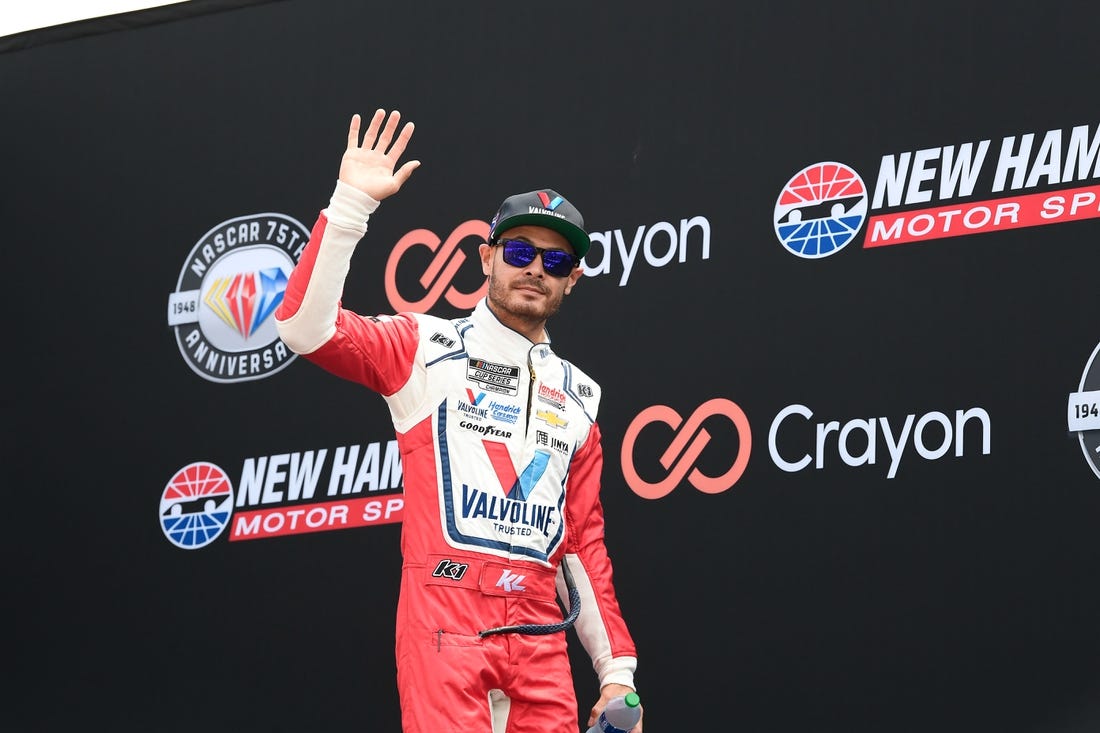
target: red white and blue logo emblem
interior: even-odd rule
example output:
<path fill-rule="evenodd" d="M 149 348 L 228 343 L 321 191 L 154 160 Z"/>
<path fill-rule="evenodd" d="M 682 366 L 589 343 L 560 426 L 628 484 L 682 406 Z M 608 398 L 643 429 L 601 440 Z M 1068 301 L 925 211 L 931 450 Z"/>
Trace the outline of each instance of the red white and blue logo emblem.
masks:
<path fill-rule="evenodd" d="M 230 521 L 233 509 L 233 487 L 228 475 L 217 465 L 207 462 L 196 462 L 182 468 L 169 480 L 162 493 L 159 510 L 161 527 L 168 540 L 182 549 L 196 549 L 206 546 L 220 535 Z"/>
<path fill-rule="evenodd" d="M 780 193 L 774 211 L 774 227 L 779 240 L 788 251 L 801 258 L 816 259 L 834 255 L 852 241 L 863 225 L 867 216 L 868 198 L 865 184 L 857 172 L 846 165 L 834 162 L 822 162 L 806 167 L 791 178 Z"/>

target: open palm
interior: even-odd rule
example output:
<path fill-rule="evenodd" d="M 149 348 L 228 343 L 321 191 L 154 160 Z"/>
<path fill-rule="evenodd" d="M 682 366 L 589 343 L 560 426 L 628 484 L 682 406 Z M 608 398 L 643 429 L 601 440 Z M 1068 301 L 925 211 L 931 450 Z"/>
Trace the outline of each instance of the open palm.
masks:
<path fill-rule="evenodd" d="M 359 114 L 353 115 L 349 128 L 347 146 L 341 162 L 339 179 L 380 201 L 397 192 L 404 184 L 419 165 L 419 161 L 409 161 L 396 168 L 398 161 L 403 154 L 414 130 L 413 122 L 406 123 L 394 138 L 400 119 L 400 112 L 393 110 L 387 120 L 385 111 L 379 108 L 373 115 L 360 143 L 360 131 L 361 119 Z"/>

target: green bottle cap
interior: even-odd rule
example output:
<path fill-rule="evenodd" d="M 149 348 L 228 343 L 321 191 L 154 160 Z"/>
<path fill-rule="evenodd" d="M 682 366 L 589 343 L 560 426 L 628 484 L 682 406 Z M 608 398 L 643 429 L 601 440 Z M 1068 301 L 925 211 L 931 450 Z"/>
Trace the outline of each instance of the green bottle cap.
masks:
<path fill-rule="evenodd" d="M 630 692 L 625 695 L 625 702 L 627 706 L 632 708 L 640 706 L 640 698 L 638 694 L 634 692 Z"/>

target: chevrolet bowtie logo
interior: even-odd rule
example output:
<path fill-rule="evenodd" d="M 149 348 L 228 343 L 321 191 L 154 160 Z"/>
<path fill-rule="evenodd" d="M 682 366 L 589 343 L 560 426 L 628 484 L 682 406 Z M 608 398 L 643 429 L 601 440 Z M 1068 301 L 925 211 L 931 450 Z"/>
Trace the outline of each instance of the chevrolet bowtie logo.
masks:
<path fill-rule="evenodd" d="M 536 417 L 553 427 L 565 427 L 569 422 L 558 415 L 558 414 L 549 410 L 540 410 L 542 409 L 536 411 Z"/>

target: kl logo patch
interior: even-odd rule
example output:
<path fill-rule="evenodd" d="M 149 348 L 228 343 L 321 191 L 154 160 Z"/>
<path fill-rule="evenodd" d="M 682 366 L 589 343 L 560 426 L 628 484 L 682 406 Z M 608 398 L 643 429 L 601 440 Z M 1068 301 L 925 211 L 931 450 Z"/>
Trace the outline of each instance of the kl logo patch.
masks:
<path fill-rule="evenodd" d="M 502 588 L 507 592 L 520 591 L 525 591 L 526 587 L 522 584 L 526 576 L 513 573 L 506 569 L 504 569 L 500 578 L 495 585 Z"/>

